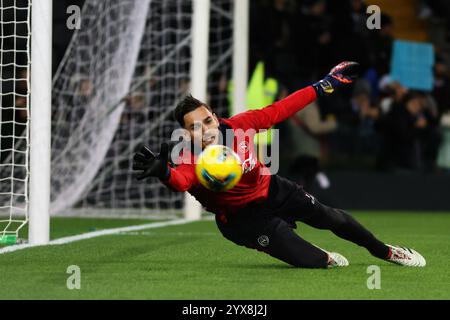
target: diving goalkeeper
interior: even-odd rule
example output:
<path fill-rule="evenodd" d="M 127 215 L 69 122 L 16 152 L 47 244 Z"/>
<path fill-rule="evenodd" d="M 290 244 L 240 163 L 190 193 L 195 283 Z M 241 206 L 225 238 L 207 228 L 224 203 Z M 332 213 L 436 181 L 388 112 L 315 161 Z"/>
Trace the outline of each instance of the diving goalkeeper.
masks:
<path fill-rule="evenodd" d="M 417 252 L 410 248 L 388 245 L 381 241 L 345 211 L 324 205 L 295 182 L 276 175 L 262 174 L 267 168 L 257 159 L 253 151 L 253 139 L 248 139 L 248 145 L 232 144 L 234 147 L 244 149 L 243 172 L 242 178 L 236 186 L 225 192 L 210 191 L 200 184 L 196 176 L 194 162 L 182 163 L 174 168 L 169 162 L 169 144 L 163 143 L 159 154 L 154 154 L 147 146 L 143 146 L 134 156 L 133 170 L 139 171 L 138 180 L 155 176 L 171 189 L 182 192 L 187 191 L 192 195 L 209 211 L 215 214 L 216 224 L 225 238 L 239 245 L 264 252 L 295 267 L 312 268 L 326 268 L 349 265 L 348 260 L 341 254 L 324 250 L 301 238 L 294 230 L 298 221 L 316 228 L 329 230 L 339 237 L 365 248 L 375 257 L 404 266 L 425 266 L 425 259 Z M 330 95 L 339 87 L 352 83 L 357 77 L 356 70 L 359 65 L 355 62 L 343 62 L 333 68 L 325 78 L 312 85 L 297 91 L 289 96 L 262 109 L 247 111 L 226 119 L 217 117 L 210 106 L 190 96 L 185 97 L 177 106 L 174 113 L 176 120 L 190 134 L 191 138 L 202 149 L 209 145 L 218 143 L 218 135 L 228 130 L 267 129 L 287 119 L 312 102 L 319 96 Z"/>

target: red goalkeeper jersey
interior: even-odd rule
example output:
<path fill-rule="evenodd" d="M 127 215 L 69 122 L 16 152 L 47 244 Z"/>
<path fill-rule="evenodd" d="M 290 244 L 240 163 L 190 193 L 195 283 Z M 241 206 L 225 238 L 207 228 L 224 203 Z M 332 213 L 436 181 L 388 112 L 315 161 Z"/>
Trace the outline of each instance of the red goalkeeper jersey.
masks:
<path fill-rule="evenodd" d="M 238 184 L 228 191 L 218 192 L 211 191 L 201 185 L 195 173 L 195 164 L 191 161 L 181 164 L 175 168 L 170 167 L 170 178 L 163 183 L 177 191 L 187 191 L 192 195 L 209 211 L 216 214 L 231 214 L 244 207 L 251 202 L 260 202 L 267 198 L 271 176 L 267 167 L 258 160 L 254 150 L 253 137 L 252 133 L 262 129 L 268 129 L 278 123 L 287 119 L 316 99 L 316 93 L 313 87 L 309 86 L 296 92 L 281 100 L 261 109 L 243 112 L 227 119 L 223 118 L 219 119 L 221 128 L 229 128 L 235 131 L 240 129 L 251 133 L 243 140 L 236 137 L 232 145 L 235 152 L 240 156 L 243 167 L 243 174 Z"/>

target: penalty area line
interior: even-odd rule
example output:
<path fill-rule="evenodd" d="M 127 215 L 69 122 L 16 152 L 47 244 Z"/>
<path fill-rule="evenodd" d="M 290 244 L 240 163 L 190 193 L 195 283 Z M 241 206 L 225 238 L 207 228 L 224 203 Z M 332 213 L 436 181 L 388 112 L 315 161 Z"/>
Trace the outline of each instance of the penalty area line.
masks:
<path fill-rule="evenodd" d="M 101 236 L 110 235 L 118 233 L 137 231 L 156 228 L 164 227 L 168 226 L 185 224 L 198 221 L 200 220 L 181 219 L 171 220 L 173 221 L 158 222 L 132 226 L 107 229 L 85 233 L 77 235 L 60 238 L 51 241 L 47 244 L 41 245 L 24 244 L 14 245 L 9 247 L 5 247 L 0 250 L 0 254 L 12 252 L 29 248 L 42 246 L 55 245 L 60 245 L 74 242 L 93 238 Z"/>

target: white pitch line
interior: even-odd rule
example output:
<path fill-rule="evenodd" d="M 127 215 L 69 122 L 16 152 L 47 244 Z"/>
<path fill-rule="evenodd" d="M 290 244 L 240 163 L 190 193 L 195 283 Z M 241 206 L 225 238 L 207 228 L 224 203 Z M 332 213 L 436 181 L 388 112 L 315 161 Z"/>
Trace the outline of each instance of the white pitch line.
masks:
<path fill-rule="evenodd" d="M 108 229 L 102 230 L 71 236 L 61 238 L 50 241 L 47 245 L 58 245 L 65 244 L 78 241 L 92 238 L 101 236 L 114 234 L 123 232 L 136 231 L 147 229 L 159 228 L 173 225 L 177 225 L 189 223 L 197 221 L 197 220 L 180 219 L 176 220 L 162 222 L 158 222 L 132 226 Z M 12 252 L 28 248 L 40 246 L 46 246 L 46 245 L 42 245 L 20 244 L 7 247 L 0 249 L 0 254 Z"/>

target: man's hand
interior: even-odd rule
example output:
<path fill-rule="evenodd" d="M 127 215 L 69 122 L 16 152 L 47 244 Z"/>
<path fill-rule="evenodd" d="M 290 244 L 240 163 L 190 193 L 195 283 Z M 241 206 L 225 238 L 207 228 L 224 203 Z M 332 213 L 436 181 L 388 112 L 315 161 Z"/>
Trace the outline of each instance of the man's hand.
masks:
<path fill-rule="evenodd" d="M 328 95 L 334 92 L 336 88 L 337 88 L 343 85 L 352 83 L 358 76 L 359 63 L 355 62 L 345 61 L 335 66 L 326 77 L 313 85 L 313 86 L 318 96 Z"/>
<path fill-rule="evenodd" d="M 149 177 L 156 177 L 162 180 L 168 180 L 170 173 L 168 165 L 169 149 L 169 145 L 166 143 L 162 143 L 160 153 L 156 155 L 146 146 L 142 146 L 138 152 L 134 156 L 133 161 L 133 165 L 132 169 L 136 171 L 142 171 L 137 177 L 138 180 L 142 180 Z"/>

